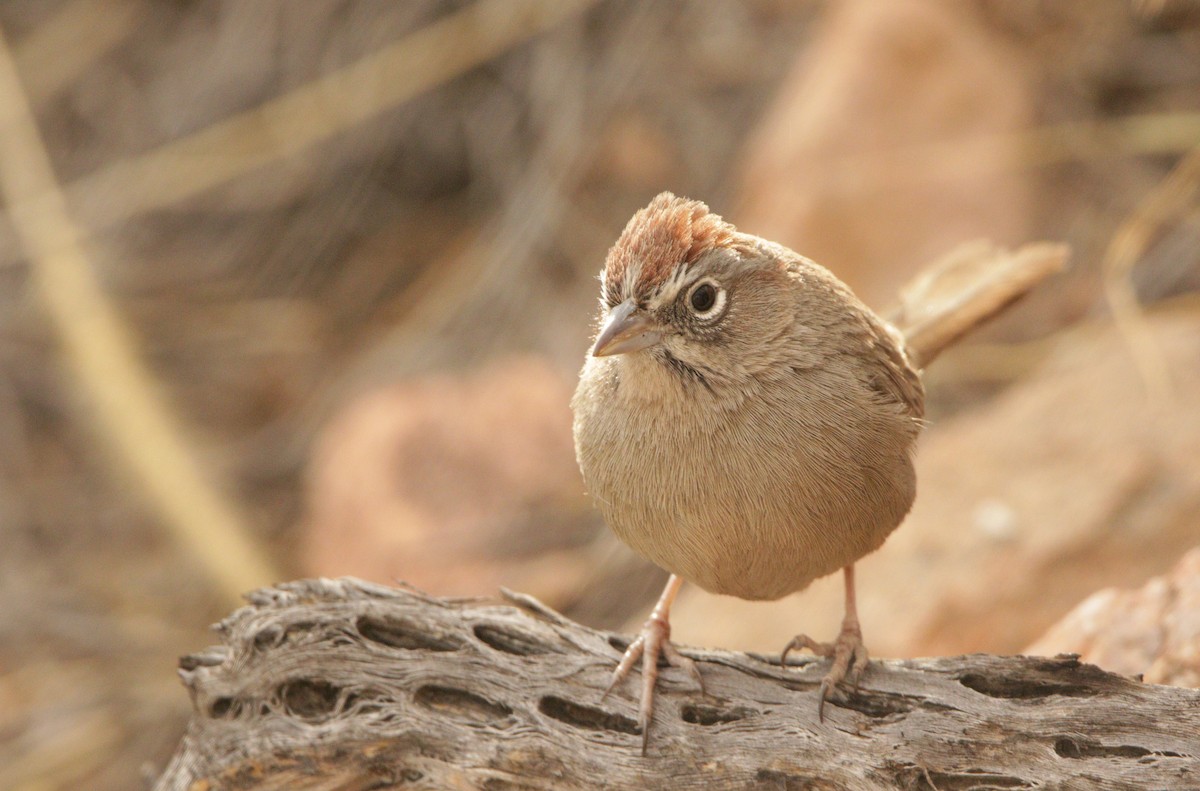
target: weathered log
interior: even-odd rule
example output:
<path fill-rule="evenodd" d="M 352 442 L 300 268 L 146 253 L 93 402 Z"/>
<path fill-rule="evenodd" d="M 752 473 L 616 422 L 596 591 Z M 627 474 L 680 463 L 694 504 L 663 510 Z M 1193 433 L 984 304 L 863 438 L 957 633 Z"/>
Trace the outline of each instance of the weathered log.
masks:
<path fill-rule="evenodd" d="M 505 593 L 506 601 L 448 600 L 348 579 L 299 581 L 260 591 L 217 627 L 224 644 L 181 659 L 181 674 L 196 707 L 186 735 L 156 787 L 160 791 L 191 789 L 581 789 L 585 788 L 760 789 L 1200 789 L 1200 691 L 1146 684 L 1081 663 L 1071 654 L 1048 658 L 979 656 L 872 662 L 858 691 L 839 690 L 818 721 L 816 692 L 825 661 L 800 659 L 785 669 L 770 657 L 713 650 L 680 649 L 699 663 L 707 693 L 676 669 L 663 670 L 648 754 L 641 755 L 633 686 L 601 700 L 601 694 L 628 638 L 585 628 L 518 594 Z"/>

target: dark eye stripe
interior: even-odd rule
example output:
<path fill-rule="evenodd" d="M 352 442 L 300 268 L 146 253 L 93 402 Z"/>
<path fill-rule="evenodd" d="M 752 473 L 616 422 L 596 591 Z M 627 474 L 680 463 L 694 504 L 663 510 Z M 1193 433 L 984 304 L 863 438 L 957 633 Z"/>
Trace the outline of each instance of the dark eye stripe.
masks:
<path fill-rule="evenodd" d="M 712 386 L 703 372 L 698 367 L 685 363 L 665 349 L 661 349 L 661 357 L 674 372 L 682 377 L 686 380 L 690 380 L 698 383 L 707 389 L 711 393 L 715 393 Z"/>

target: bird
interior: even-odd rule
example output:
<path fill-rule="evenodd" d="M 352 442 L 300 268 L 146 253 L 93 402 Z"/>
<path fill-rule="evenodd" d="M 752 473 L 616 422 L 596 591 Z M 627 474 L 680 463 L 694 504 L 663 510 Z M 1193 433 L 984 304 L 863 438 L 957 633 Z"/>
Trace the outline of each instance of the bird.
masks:
<path fill-rule="evenodd" d="M 879 548 L 910 511 L 917 489 L 912 455 L 925 418 L 921 372 L 900 331 L 875 313 L 827 269 L 784 246 L 741 231 L 700 202 L 663 192 L 634 214 L 607 255 L 602 272 L 598 328 L 572 400 L 575 450 L 585 487 L 614 533 L 635 551 L 671 574 L 661 597 L 614 671 L 606 696 L 628 675 L 640 657 L 643 679 L 638 715 L 644 755 L 649 735 L 659 658 L 689 673 L 703 692 L 703 680 L 694 662 L 677 651 L 670 640 L 670 608 L 684 580 L 710 592 L 754 600 L 774 600 L 804 589 L 814 580 L 840 571 L 844 577 L 845 613 L 837 638 L 823 643 L 802 634 L 788 642 L 780 657 L 804 648 L 832 661 L 819 689 L 818 715 L 823 719 L 825 700 L 839 683 L 857 684 L 869 660 L 857 614 L 854 569 L 857 560 Z"/>

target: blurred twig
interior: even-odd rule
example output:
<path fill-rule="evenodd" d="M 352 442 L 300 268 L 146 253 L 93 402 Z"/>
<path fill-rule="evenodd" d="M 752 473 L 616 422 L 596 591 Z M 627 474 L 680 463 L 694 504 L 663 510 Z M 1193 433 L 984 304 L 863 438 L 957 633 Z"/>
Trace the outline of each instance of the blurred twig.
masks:
<path fill-rule="evenodd" d="M 620 20 L 621 30 L 613 35 L 611 63 L 599 68 L 579 61 L 571 41 L 548 42 L 535 59 L 535 74 L 547 87 L 532 94 L 541 105 L 536 156 L 507 189 L 502 208 L 467 245 L 430 267 L 404 296 L 388 332 L 343 370 L 341 389 L 330 397 L 336 399 L 367 384 L 381 373 L 409 372 L 431 365 L 432 357 L 447 337 L 470 338 L 476 355 L 492 351 L 493 327 L 524 311 L 540 309 L 547 300 L 538 247 L 548 245 L 559 230 L 564 216 L 570 214 L 571 194 L 598 139 L 586 130 L 604 123 L 641 70 L 650 51 L 659 41 L 671 18 L 669 5 L 647 4 L 633 9 Z M 589 79 L 593 71 L 604 75 L 602 80 Z M 314 405 L 318 413 L 328 405 Z"/>
<path fill-rule="evenodd" d="M 31 269 L 37 292 L 64 347 L 66 360 L 98 414 L 97 425 L 117 458 L 145 489 L 150 501 L 180 543 L 200 561 L 229 601 L 239 602 L 241 592 L 280 578 L 269 559 L 244 531 L 245 519 L 207 481 L 184 441 L 180 427 L 135 352 L 136 346 L 120 316 L 106 298 L 71 218 L 18 75 L 6 39 L 0 33 L 0 186 L 16 233 L 31 260 Z"/>
<path fill-rule="evenodd" d="M 986 173 L 1017 171 L 1109 156 L 1140 156 L 1156 154 L 1174 154 L 1189 150 L 1200 141 L 1200 113 L 1156 113 L 1052 125 L 1010 132 L 851 154 L 835 158 L 823 170 L 830 185 L 847 194 L 876 191 L 906 184 L 954 180 Z"/>
<path fill-rule="evenodd" d="M 58 12 L 36 28 L 14 48 L 13 56 L 30 102 L 37 106 L 75 82 L 99 57 L 127 36 L 146 10 L 147 4 L 133 0 L 69 0 Z"/>
<path fill-rule="evenodd" d="M 155 208 L 170 205 L 232 180 L 248 172 L 299 153 L 463 73 L 532 38 L 592 5 L 597 0 L 480 0 L 462 10 L 449 15 L 356 62 L 247 111 L 137 157 L 123 160 L 70 184 L 66 191 L 71 203 L 87 212 L 81 219 L 94 232 Z"/>
<path fill-rule="evenodd" d="M 937 382 L 970 383 L 1007 383 L 1025 376 L 1038 365 L 1053 354 L 1060 356 L 1072 353 L 1077 349 L 1091 349 L 1095 338 L 1106 332 L 1110 322 L 1106 319 L 1081 321 L 1037 339 L 1018 342 L 975 342 L 956 345 L 939 358 L 937 367 L 932 371 Z M 1189 292 L 1155 302 L 1150 308 L 1149 315 L 1164 316 L 1183 314 L 1194 317 L 1200 316 L 1200 293 Z"/>
<path fill-rule="evenodd" d="M 1119 331 L 1130 348 L 1152 403 L 1161 404 L 1171 399 L 1170 374 L 1165 359 L 1149 335 L 1131 278 L 1133 268 L 1167 225 L 1181 217 L 1200 192 L 1200 146 L 1180 160 L 1164 180 L 1158 184 L 1116 231 L 1106 251 L 1103 266 L 1103 280 L 1105 295 Z"/>
<path fill-rule="evenodd" d="M 57 183 L 13 65 L 9 63 L 4 103 L 3 186 L 14 231 L 35 262 L 34 272 L 76 372 L 100 409 L 102 428 L 122 457 L 151 492 L 165 519 L 219 580 L 229 595 L 277 578 L 268 561 L 240 532 L 240 517 L 207 486 L 180 438 L 178 429 L 136 356 L 126 328 L 103 296 L 79 241 L 84 231 L 70 221 L 67 202 L 79 208 L 86 231 L 94 232 L 143 212 L 179 201 L 321 142 L 478 65 L 591 5 L 595 0 L 543 1 L 480 0 L 353 64 L 246 112 L 138 157 L 119 162 L 67 187 L 65 198 Z M 86 2 L 50 21 L 47 41 L 71 37 L 94 8 Z M 71 62 L 87 61 L 111 35 L 102 35 Z M 26 55 L 36 63 L 47 44 L 34 41 Z M 40 88 L 50 90 L 70 70 L 64 66 L 55 79 L 41 79 Z M 112 35 L 121 28 L 120 19 L 105 26 Z"/>
<path fill-rule="evenodd" d="M 1108 118 L 1040 127 L 1015 133 L 1010 139 L 1019 152 L 1017 165 L 1021 167 L 1039 167 L 1063 162 L 1080 161 L 1106 154 L 1133 155 L 1171 154 L 1189 150 L 1200 138 L 1200 113 L 1172 112 Z"/>
<path fill-rule="evenodd" d="M 1027 244 L 1012 252 L 982 240 L 962 244 L 920 272 L 901 290 L 899 307 L 889 314 L 889 319 L 903 333 L 910 354 L 919 366 L 924 367 L 964 335 L 999 313 L 1042 281 L 1065 268 L 1070 251 L 1066 245 L 1043 242 Z"/>

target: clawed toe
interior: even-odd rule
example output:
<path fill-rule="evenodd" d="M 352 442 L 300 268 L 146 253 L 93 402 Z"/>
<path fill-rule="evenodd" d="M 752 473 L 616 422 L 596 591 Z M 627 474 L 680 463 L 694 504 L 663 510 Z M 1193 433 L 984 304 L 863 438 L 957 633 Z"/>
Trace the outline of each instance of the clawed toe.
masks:
<path fill-rule="evenodd" d="M 646 641 L 646 636 L 644 632 L 628 646 L 616 668 L 613 672 L 608 685 L 602 695 L 600 700 L 603 702 L 619 683 L 628 676 L 634 664 L 644 653 Z"/>
<path fill-rule="evenodd" d="M 806 635 L 796 635 L 783 649 L 780 660 L 781 665 L 786 665 L 788 655 L 794 651 L 799 651 L 807 648 L 816 656 L 827 658 L 833 656 L 834 646 L 830 643 L 819 642 Z"/>
<path fill-rule="evenodd" d="M 642 755 L 646 754 L 650 725 L 653 715 L 653 705 L 655 685 L 658 677 L 658 660 L 660 656 L 671 666 L 682 669 L 692 677 L 703 695 L 704 689 L 703 679 L 694 661 L 682 655 L 670 642 L 669 607 L 680 584 L 679 578 L 672 576 L 658 604 L 649 619 L 645 622 L 639 635 L 626 650 L 601 698 L 605 699 L 620 682 L 628 676 L 638 659 L 642 659 L 642 693 L 639 705 L 638 722 L 642 735 Z"/>
<path fill-rule="evenodd" d="M 660 656 L 671 666 L 684 670 L 695 681 L 700 692 L 704 694 L 703 679 L 694 661 L 680 654 L 669 640 L 669 624 L 662 620 L 651 617 L 643 626 L 641 634 L 630 644 L 614 672 L 610 682 L 601 699 L 606 698 L 617 685 L 628 676 L 638 659 L 642 659 L 642 691 L 638 714 L 638 722 L 642 735 L 642 754 L 646 753 L 650 724 L 652 720 L 655 685 L 659 674 L 658 661 Z"/>
<path fill-rule="evenodd" d="M 853 650 L 853 654 L 849 662 L 849 668 L 846 677 L 846 681 L 851 685 L 853 689 L 857 690 L 860 684 L 861 678 L 869 662 L 869 657 L 866 649 L 862 642 L 860 637 Z"/>
<path fill-rule="evenodd" d="M 819 689 L 818 718 L 822 723 L 825 702 L 831 691 L 839 684 L 846 682 L 857 691 L 863 673 L 869 661 L 869 657 L 857 625 L 844 625 L 836 640 L 832 643 L 817 642 L 806 635 L 799 635 L 791 640 L 782 652 L 781 663 L 785 665 L 788 654 L 792 651 L 807 648 L 816 656 L 832 659 L 830 670 L 822 679 Z"/>
<path fill-rule="evenodd" d="M 787 656 L 791 651 L 809 648 L 816 656 L 832 659 L 829 671 L 822 679 L 819 690 L 818 716 L 822 723 L 825 702 L 831 690 L 842 682 L 847 682 L 856 690 L 869 661 L 857 615 L 854 581 L 854 567 L 852 563 L 843 569 L 846 607 L 841 629 L 837 638 L 833 643 L 820 643 L 805 635 L 800 635 L 792 639 L 781 653 L 781 664 L 786 665 Z"/>
<path fill-rule="evenodd" d="M 703 679 L 695 662 L 691 659 L 679 653 L 671 642 L 664 640 L 662 646 L 663 654 L 670 666 L 682 669 L 692 678 L 701 694 L 706 694 Z"/>

